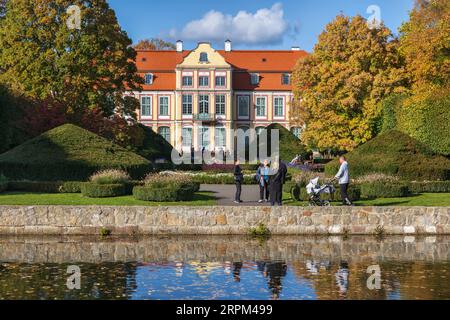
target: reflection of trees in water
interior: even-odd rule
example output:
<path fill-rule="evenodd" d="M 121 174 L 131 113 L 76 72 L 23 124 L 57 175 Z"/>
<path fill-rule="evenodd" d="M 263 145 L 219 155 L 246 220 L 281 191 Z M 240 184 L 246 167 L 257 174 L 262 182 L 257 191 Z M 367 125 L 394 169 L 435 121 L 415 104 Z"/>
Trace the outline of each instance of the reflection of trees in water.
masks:
<path fill-rule="evenodd" d="M 367 261 L 366 263 L 354 262 L 347 264 L 343 262 L 332 264 L 329 269 L 323 266 L 324 262 L 315 261 L 314 264 L 302 261 L 292 263 L 292 268 L 296 276 L 311 282 L 319 300 L 337 300 L 341 299 L 360 300 L 376 300 L 392 298 L 411 299 L 448 299 L 450 295 L 450 287 L 448 283 L 450 272 L 448 263 L 400 262 L 378 262 Z M 370 275 L 366 272 L 368 267 L 377 263 L 381 269 L 381 290 L 368 290 L 367 285 L 367 280 Z"/>
<path fill-rule="evenodd" d="M 268 279 L 268 287 L 272 294 L 272 299 L 279 299 L 282 289 L 282 279 L 286 276 L 287 272 L 287 263 L 283 262 L 259 261 L 257 264 L 258 271 L 262 272 L 264 276 Z"/>
<path fill-rule="evenodd" d="M 82 300 L 83 299 L 92 299 L 107 300 L 114 299 L 118 300 L 127 299 L 136 288 L 136 265 L 131 263 L 104 263 L 96 265 L 94 264 L 78 264 L 81 270 L 81 290 L 69 290 L 66 285 L 67 278 L 71 275 L 66 273 L 68 265 L 77 265 L 75 264 L 5 264 L 0 271 L 0 299 L 42 300 L 57 299 L 57 300 L 68 299 Z"/>

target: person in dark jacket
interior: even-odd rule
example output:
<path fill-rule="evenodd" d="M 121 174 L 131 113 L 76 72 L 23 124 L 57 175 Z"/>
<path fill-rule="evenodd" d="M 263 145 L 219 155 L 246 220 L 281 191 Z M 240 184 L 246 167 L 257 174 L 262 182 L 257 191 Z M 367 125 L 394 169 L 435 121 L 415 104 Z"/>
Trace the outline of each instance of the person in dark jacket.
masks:
<path fill-rule="evenodd" d="M 240 166 L 240 162 L 238 159 L 235 163 L 234 173 L 234 177 L 236 186 L 236 193 L 234 203 L 242 203 L 241 198 L 242 185 L 244 178 L 241 167 Z"/>
<path fill-rule="evenodd" d="M 275 206 L 275 203 L 282 207 L 282 202 L 283 186 L 286 181 L 287 169 L 286 165 L 282 162 L 278 160 L 273 163 L 271 170 L 271 176 L 269 180 L 269 189 L 271 204 L 273 206 Z"/>

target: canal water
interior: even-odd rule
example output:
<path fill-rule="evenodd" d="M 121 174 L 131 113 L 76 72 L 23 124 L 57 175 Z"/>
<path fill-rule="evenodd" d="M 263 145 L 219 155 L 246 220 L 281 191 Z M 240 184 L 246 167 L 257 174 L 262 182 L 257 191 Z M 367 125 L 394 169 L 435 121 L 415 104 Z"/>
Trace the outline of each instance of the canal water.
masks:
<path fill-rule="evenodd" d="M 134 300 L 213 299 L 218 300 L 231 299 L 286 300 L 291 299 L 314 300 L 333 299 L 450 299 L 450 237 L 384 237 L 273 237 L 267 240 L 244 237 L 170 237 L 160 236 L 156 237 L 134 238 L 37 237 L 0 237 L 0 299 L 71 299 Z"/>

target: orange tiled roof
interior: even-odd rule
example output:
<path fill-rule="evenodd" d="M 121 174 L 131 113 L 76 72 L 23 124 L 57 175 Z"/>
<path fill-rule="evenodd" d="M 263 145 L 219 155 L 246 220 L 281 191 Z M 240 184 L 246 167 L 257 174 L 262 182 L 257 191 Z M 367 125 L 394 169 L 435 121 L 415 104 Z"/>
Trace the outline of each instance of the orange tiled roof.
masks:
<path fill-rule="evenodd" d="M 220 50 L 218 51 L 234 69 L 233 78 L 233 90 L 291 90 L 291 86 L 281 84 L 281 74 L 284 72 L 291 72 L 299 59 L 307 56 L 306 51 L 240 50 L 228 52 Z M 140 73 L 151 72 L 154 74 L 154 81 L 152 85 L 144 85 L 143 90 L 175 90 L 176 86 L 176 80 L 175 69 L 191 51 L 184 51 L 181 53 L 174 51 L 160 51 L 138 50 L 136 60 L 137 68 Z M 260 75 L 260 84 L 256 86 L 251 85 L 249 72 L 258 72 Z"/>

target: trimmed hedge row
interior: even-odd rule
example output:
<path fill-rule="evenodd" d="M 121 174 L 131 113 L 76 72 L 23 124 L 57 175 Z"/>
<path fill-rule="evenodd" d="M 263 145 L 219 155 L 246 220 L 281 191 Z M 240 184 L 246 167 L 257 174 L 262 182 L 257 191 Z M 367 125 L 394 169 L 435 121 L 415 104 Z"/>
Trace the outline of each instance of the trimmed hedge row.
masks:
<path fill-rule="evenodd" d="M 8 184 L 8 190 L 13 191 L 21 191 L 39 193 L 60 193 L 60 189 L 63 184 L 62 182 L 44 181 L 10 181 Z"/>
<path fill-rule="evenodd" d="M 116 197 L 126 195 L 127 189 L 124 184 L 99 184 L 88 182 L 81 184 L 81 191 L 84 196 L 92 198 L 97 198 Z"/>
<path fill-rule="evenodd" d="M 195 192 L 199 191 L 199 185 L 196 183 L 191 183 L 193 184 L 179 186 L 172 184 L 170 184 L 165 187 L 161 188 L 157 188 L 150 186 L 140 186 L 134 187 L 133 191 L 133 195 L 137 200 L 157 202 L 171 202 L 188 201 L 192 201 L 194 197 Z"/>
<path fill-rule="evenodd" d="M 431 182 L 412 182 L 408 183 L 411 192 L 415 194 L 426 193 L 450 193 L 450 181 L 435 181 Z"/>
<path fill-rule="evenodd" d="M 411 193 L 408 185 L 399 183 L 394 183 L 388 184 L 390 183 L 375 182 L 377 183 L 369 183 L 361 184 L 361 194 L 362 198 L 366 199 L 387 198 L 397 198 L 406 197 L 412 194 Z"/>
<path fill-rule="evenodd" d="M 0 193 L 6 191 L 8 188 L 8 182 L 4 181 L 1 181 L 0 184 Z"/>

